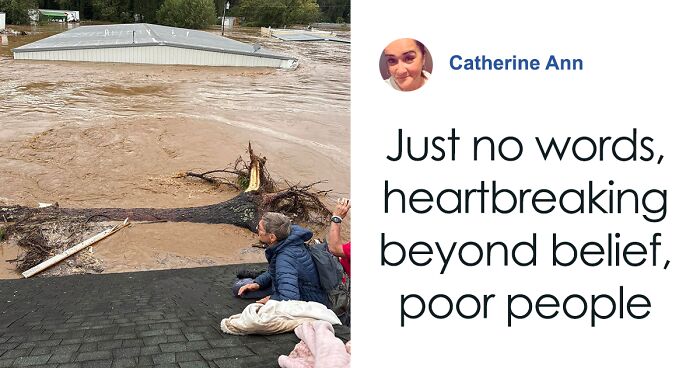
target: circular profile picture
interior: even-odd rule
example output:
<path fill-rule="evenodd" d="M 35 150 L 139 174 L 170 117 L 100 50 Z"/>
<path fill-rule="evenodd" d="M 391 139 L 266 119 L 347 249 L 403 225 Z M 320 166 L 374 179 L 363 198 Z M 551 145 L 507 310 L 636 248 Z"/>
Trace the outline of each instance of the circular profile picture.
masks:
<path fill-rule="evenodd" d="M 395 89 L 401 91 L 413 91 L 422 87 L 430 78 L 433 66 L 432 58 L 427 48 L 420 41 L 410 38 L 402 38 L 389 43 L 382 52 L 379 65 L 381 74 L 386 83 Z"/>

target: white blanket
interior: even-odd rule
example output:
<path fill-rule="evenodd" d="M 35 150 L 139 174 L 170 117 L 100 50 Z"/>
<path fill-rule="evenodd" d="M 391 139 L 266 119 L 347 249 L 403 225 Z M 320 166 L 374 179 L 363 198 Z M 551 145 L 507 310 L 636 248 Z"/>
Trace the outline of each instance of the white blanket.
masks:
<path fill-rule="evenodd" d="M 270 300 L 266 304 L 252 303 L 245 308 L 242 313 L 234 315 L 221 321 L 221 328 L 224 333 L 236 335 L 256 334 L 267 335 L 289 332 L 305 322 L 311 322 L 317 320 L 323 320 L 335 325 L 341 323 L 336 315 L 329 309 L 322 304 L 314 302 L 292 301 L 278 301 Z"/>

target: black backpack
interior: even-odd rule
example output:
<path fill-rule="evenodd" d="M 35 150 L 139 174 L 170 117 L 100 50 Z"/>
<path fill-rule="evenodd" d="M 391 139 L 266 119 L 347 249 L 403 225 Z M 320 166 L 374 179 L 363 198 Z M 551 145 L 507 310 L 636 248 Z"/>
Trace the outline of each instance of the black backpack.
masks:
<path fill-rule="evenodd" d="M 350 326 L 350 304 L 351 300 L 350 287 L 350 279 L 345 273 L 343 268 L 338 258 L 329 251 L 327 241 L 308 244 L 307 245 L 318 272 L 321 287 L 328 295 L 331 310 L 336 314 L 344 325 Z M 345 277 L 345 283 L 342 282 Z"/>
<path fill-rule="evenodd" d="M 321 242 L 323 243 L 307 244 L 312 258 L 316 266 L 321 286 L 324 291 L 329 292 L 338 287 L 342 282 L 344 271 L 339 259 L 329 251 L 327 242 Z"/>

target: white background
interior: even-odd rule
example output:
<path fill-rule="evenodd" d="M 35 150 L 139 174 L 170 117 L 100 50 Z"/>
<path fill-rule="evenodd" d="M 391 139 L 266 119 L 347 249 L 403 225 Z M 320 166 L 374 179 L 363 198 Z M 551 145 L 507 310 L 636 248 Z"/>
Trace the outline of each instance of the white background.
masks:
<path fill-rule="evenodd" d="M 566 5 L 559 2 L 497 2 L 355 1 L 352 5 L 352 64 L 353 326 L 353 367 L 519 366 L 556 367 L 596 366 L 651 367 L 698 366 L 698 245 L 698 185 L 697 176 L 699 69 L 697 9 L 693 2 L 579 2 Z M 638 214 L 607 215 L 523 214 L 401 214 L 395 201 L 390 214 L 384 214 L 384 180 L 408 193 L 416 189 L 473 188 L 482 180 L 515 190 L 521 188 L 585 188 L 589 179 L 603 190 L 612 179 L 616 189 L 668 189 L 667 218 L 659 223 L 649 223 Z M 409 247 L 415 241 L 450 243 L 504 241 L 511 245 L 538 232 L 538 263 L 536 267 L 465 267 L 455 258 L 441 276 L 438 254 L 429 267 L 416 267 L 407 262 L 397 267 L 380 266 L 380 233 Z M 622 284 L 628 297 L 639 292 L 652 300 L 651 315 L 643 320 L 613 317 L 591 328 L 589 315 L 574 321 L 561 314 L 548 321 L 533 314 L 507 328 L 506 295 L 524 293 L 533 299 L 548 292 L 562 299 L 574 292 L 586 296 L 606 293 L 615 297 Z M 585 267 L 555 268 L 551 266 L 551 235 L 554 231 L 571 242 L 604 241 L 608 232 L 621 232 L 623 242 L 636 241 L 648 244 L 654 231 L 662 233 L 659 261 L 670 260 L 670 267 Z M 637 127 L 639 138 L 650 135 L 655 155 L 664 154 L 662 165 L 643 162 L 616 162 L 607 148 L 605 162 L 542 161 L 533 137 L 627 136 Z M 396 92 L 381 80 L 377 65 L 381 52 L 390 41 L 407 36 L 422 41 L 434 56 L 432 79 L 418 92 Z M 400 296 L 413 293 L 429 298 L 442 292 L 455 300 L 463 294 L 496 294 L 486 319 L 465 320 L 456 315 L 439 321 L 428 314 L 400 328 Z M 545 61 L 549 55 L 584 59 L 584 71 L 454 71 L 449 68 L 450 55 L 508 58 L 513 55 Z M 456 161 L 390 162 L 384 157 L 396 154 L 397 128 L 416 138 L 448 135 L 453 127 L 461 137 Z M 516 162 L 471 160 L 471 137 L 487 135 L 499 139 L 513 135 L 523 140 L 524 156 Z"/>

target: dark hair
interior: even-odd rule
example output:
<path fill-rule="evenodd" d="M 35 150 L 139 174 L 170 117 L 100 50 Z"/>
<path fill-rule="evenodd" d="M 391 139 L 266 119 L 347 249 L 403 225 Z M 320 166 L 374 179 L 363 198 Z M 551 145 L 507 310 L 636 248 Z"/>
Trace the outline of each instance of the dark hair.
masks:
<path fill-rule="evenodd" d="M 425 55 L 426 53 L 426 49 L 424 45 L 424 44 L 419 41 L 414 39 L 414 40 L 416 44 L 420 50 L 422 55 Z"/>

